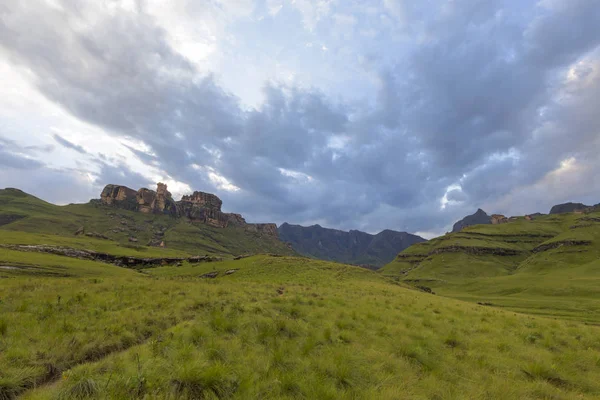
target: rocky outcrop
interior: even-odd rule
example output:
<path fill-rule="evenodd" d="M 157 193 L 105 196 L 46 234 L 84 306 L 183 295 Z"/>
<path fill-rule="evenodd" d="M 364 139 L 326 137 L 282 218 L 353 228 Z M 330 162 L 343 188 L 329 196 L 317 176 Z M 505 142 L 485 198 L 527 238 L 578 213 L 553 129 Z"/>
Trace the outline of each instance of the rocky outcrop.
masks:
<path fill-rule="evenodd" d="M 245 220 L 240 214 L 230 213 L 223 213 L 221 210 L 222 202 L 217 196 L 213 194 L 195 191 L 192 195 L 182 197 L 181 201 L 177 202 L 177 211 L 179 216 L 187 218 L 194 222 L 202 222 L 212 226 L 223 228 L 230 226 L 246 226 L 252 224 L 247 224 Z"/>
<path fill-rule="evenodd" d="M 165 214 L 173 216 L 177 216 L 177 206 L 170 193 L 167 189 L 167 185 L 162 183 L 158 183 L 156 192 L 146 188 L 139 189 L 136 195 L 137 203 L 137 210 L 144 213 Z"/>
<path fill-rule="evenodd" d="M 242 215 L 234 213 L 222 213 L 222 201 L 214 194 L 196 191 L 190 195 L 183 196 L 180 201 L 174 201 L 171 194 L 167 189 L 167 184 L 158 183 L 156 191 L 145 188 L 139 189 L 137 192 L 124 186 L 114 185 L 107 185 L 102 192 L 100 200 L 102 204 L 149 214 L 165 214 L 177 218 L 185 218 L 193 222 L 203 223 L 217 228 L 240 227 L 249 232 L 254 232 L 260 235 L 266 235 L 278 238 L 277 226 L 273 224 L 250 224 L 246 222 Z M 161 238 L 154 238 L 153 245 L 165 246 Z"/>
<path fill-rule="evenodd" d="M 497 224 L 501 224 L 509 222 L 509 220 L 506 216 L 498 214 L 493 214 L 491 217 L 491 223 L 495 225 Z"/>
<path fill-rule="evenodd" d="M 458 232 L 465 228 L 469 226 L 481 224 L 491 224 L 491 218 L 486 212 L 479 208 L 474 214 L 467 216 L 461 220 L 455 223 L 453 227 L 452 232 Z"/>
<path fill-rule="evenodd" d="M 220 211 L 222 206 L 222 202 L 217 196 L 213 194 L 196 191 L 191 195 L 183 196 L 180 202 L 188 202 L 200 207 Z"/>
<path fill-rule="evenodd" d="M 137 192 L 125 186 L 116 185 L 108 184 L 103 190 L 101 194 L 101 202 L 107 205 L 112 205 L 117 206 L 120 208 L 131 210 L 136 210 L 138 202 L 136 198 Z"/>
<path fill-rule="evenodd" d="M 221 212 L 222 201 L 216 195 L 197 191 L 191 195 L 183 196 L 181 201 L 177 202 L 177 211 L 179 216 L 187 218 L 194 222 L 202 222 L 212 226 L 224 228 L 228 226 L 231 221 L 239 224 L 239 219 L 243 220 L 242 224 L 246 224 L 239 214 L 232 215 Z"/>
<path fill-rule="evenodd" d="M 560 204 L 553 206 L 550 211 L 550 214 L 554 214 L 569 213 L 577 211 L 583 211 L 592 207 L 581 203 L 577 203 L 567 202 L 569 203 Z"/>

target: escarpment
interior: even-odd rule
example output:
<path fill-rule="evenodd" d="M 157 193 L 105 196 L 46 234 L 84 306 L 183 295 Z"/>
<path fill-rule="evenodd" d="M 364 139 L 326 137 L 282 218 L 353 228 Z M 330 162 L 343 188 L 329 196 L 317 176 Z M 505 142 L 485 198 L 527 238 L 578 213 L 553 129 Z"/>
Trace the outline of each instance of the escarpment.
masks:
<path fill-rule="evenodd" d="M 217 228 L 240 227 L 247 231 L 278 238 L 277 225 L 269 223 L 263 223 L 255 224 L 249 223 L 239 214 L 221 212 L 222 202 L 220 198 L 213 194 L 197 191 L 190 195 L 184 195 L 181 200 L 175 201 L 167 189 L 167 185 L 159 182 L 155 191 L 147 188 L 142 188 L 136 191 L 125 186 L 108 184 L 101 193 L 101 203 L 105 205 L 148 214 L 165 214 L 177 218 L 185 218 L 195 223 L 203 223 Z"/>

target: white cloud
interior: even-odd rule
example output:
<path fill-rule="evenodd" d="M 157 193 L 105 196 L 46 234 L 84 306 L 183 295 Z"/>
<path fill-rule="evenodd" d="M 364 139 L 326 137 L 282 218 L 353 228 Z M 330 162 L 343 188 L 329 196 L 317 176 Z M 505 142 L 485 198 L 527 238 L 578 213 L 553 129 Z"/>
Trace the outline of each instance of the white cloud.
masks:
<path fill-rule="evenodd" d="M 310 31 L 313 31 L 318 23 L 323 19 L 331 14 L 331 10 L 332 6 L 335 2 L 335 0 L 290 0 L 292 6 L 294 6 L 302 15 L 305 28 Z"/>

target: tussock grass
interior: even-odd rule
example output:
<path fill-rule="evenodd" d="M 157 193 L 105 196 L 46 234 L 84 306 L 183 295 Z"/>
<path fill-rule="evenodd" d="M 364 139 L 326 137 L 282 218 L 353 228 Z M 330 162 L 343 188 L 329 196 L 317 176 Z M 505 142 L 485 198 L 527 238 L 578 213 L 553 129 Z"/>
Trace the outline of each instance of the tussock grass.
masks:
<path fill-rule="evenodd" d="M 444 298 L 409 289 L 374 272 L 344 265 L 299 258 L 256 256 L 236 261 L 149 269 L 144 274 L 122 269 L 112 277 L 97 271 L 95 277 L 72 268 L 68 277 L 30 277 L 15 275 L 0 281 L 0 310 L 10 329 L 0 339 L 0 365 L 10 365 L 0 370 L 0 393 L 22 393 L 24 399 L 93 398 L 254 399 L 349 399 L 562 398 L 597 398 L 600 394 L 600 337 L 598 328 L 577 323 L 526 316 Z M 50 363 L 59 374 L 44 385 Z M 199 278 L 210 269 L 220 273 L 216 279 Z M 239 270 L 230 276 L 221 273 L 234 268 Z"/>

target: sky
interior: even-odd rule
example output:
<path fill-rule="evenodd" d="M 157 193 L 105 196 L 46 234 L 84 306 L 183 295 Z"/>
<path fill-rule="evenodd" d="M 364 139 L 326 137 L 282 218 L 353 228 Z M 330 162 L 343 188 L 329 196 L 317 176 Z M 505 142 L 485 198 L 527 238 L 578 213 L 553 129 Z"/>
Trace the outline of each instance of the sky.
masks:
<path fill-rule="evenodd" d="M 0 10 L 0 187 L 15 187 L 59 205 L 96 199 L 106 183 L 155 188 L 156 181 L 166 182 L 175 199 L 196 190 L 218 194 L 226 211 L 242 213 L 249 222 L 285 222 L 375 233 L 388 228 L 430 237 L 445 233 L 455 221 L 479 208 L 508 216 L 548 211 L 552 205 L 569 201 L 600 203 L 600 3 L 596 0 L 375 0 L 369 1 L 347 0 L 2 0 Z"/>

